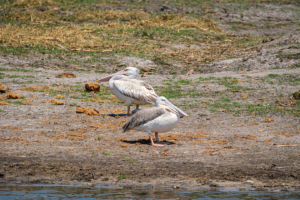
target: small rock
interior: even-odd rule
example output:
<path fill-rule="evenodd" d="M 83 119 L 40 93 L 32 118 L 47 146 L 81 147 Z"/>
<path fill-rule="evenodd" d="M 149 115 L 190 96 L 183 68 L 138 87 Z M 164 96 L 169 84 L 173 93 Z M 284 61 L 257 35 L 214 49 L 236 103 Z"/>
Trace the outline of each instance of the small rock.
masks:
<path fill-rule="evenodd" d="M 9 103 L 2 101 L 0 101 L 0 105 L 9 105 Z"/>
<path fill-rule="evenodd" d="M 48 103 L 53 103 L 59 105 L 64 105 L 64 101 L 58 101 L 54 99 L 52 99 L 48 101 L 50 102 Z"/>
<path fill-rule="evenodd" d="M 173 185 L 172 188 L 177 189 L 181 187 L 178 185 Z"/>
<path fill-rule="evenodd" d="M 217 187 L 219 186 L 215 183 L 210 183 L 209 186 L 212 187 Z"/>
<path fill-rule="evenodd" d="M 299 100 L 300 98 L 300 90 L 298 91 L 297 91 L 292 94 L 294 98 L 295 99 Z"/>
<path fill-rule="evenodd" d="M 83 113 L 89 115 L 100 115 L 99 111 L 98 111 L 93 108 L 86 107 L 88 108 L 84 107 L 78 107 L 76 111 L 76 113 Z"/>
<path fill-rule="evenodd" d="M 5 90 L 4 86 L 2 86 L 1 82 L 0 84 L 0 93 L 8 93 L 9 92 L 9 88 L 7 87 Z"/>
<path fill-rule="evenodd" d="M 86 183 L 87 186 L 92 187 L 95 185 L 91 183 Z"/>
<path fill-rule="evenodd" d="M 85 85 L 85 90 L 88 91 L 96 92 L 100 92 L 100 84 L 98 83 L 92 83 L 86 82 Z"/>
<path fill-rule="evenodd" d="M 159 9 L 162 11 L 171 10 L 170 6 L 166 5 L 164 5 Z"/>
<path fill-rule="evenodd" d="M 5 95 L 4 98 L 9 99 L 20 99 L 21 97 L 21 95 L 16 93 L 12 93 Z"/>

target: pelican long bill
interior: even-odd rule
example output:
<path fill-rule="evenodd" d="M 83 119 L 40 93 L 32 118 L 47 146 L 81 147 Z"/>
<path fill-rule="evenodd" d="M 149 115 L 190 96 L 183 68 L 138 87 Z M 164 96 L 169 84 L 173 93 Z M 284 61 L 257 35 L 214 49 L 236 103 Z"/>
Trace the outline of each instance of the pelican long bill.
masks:
<path fill-rule="evenodd" d="M 175 114 L 179 116 L 185 116 L 189 117 L 188 115 L 176 106 L 170 102 L 168 101 L 167 101 L 162 104 L 166 109 Z"/>
<path fill-rule="evenodd" d="M 97 81 L 100 82 L 108 82 L 113 76 L 122 75 L 128 75 L 126 71 L 122 70 L 123 71 L 120 71 L 110 75 L 99 80 Z"/>

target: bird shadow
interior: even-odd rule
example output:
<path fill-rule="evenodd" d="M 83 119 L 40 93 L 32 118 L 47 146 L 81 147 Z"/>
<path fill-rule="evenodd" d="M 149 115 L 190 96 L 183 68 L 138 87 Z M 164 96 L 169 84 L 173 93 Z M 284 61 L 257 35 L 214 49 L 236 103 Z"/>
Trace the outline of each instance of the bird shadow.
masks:
<path fill-rule="evenodd" d="M 131 140 L 133 141 L 123 140 L 122 142 L 129 144 L 144 144 L 151 145 L 151 143 L 149 139 L 141 139 L 137 140 Z M 166 145 L 173 145 L 176 143 L 165 141 L 167 140 L 163 140 L 160 142 L 166 142 L 170 143 Z M 155 144 L 155 141 L 154 142 Z"/>
<path fill-rule="evenodd" d="M 121 117 L 127 117 L 127 114 L 103 114 L 103 116 L 108 116 L 116 118 Z"/>

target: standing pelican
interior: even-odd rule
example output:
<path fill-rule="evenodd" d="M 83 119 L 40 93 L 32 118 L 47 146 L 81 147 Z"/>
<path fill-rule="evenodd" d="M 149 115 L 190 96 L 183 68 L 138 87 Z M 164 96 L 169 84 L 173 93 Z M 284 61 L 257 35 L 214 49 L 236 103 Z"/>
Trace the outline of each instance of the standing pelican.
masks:
<path fill-rule="evenodd" d="M 135 113 L 131 119 L 127 123 L 122 126 L 123 132 L 130 130 L 144 131 L 149 134 L 149 138 L 153 146 L 165 146 L 159 140 L 158 133 L 163 133 L 168 131 L 174 128 L 177 124 L 179 120 L 180 116 L 189 116 L 181 110 L 166 99 L 166 98 L 162 96 L 157 98 L 155 103 L 156 107 L 141 110 Z M 157 144 L 154 143 L 150 133 L 155 132 L 156 142 Z"/>
<path fill-rule="evenodd" d="M 140 104 L 141 105 L 155 103 L 155 100 L 157 96 L 153 88 L 148 84 L 142 81 L 136 79 L 139 73 L 138 69 L 134 67 L 128 67 L 123 70 L 99 80 L 98 82 L 105 82 L 109 81 L 109 85 L 110 89 L 115 96 L 119 99 L 123 101 L 127 104 L 127 114 L 129 117 L 130 113 L 130 105 L 132 104 L 136 104 L 136 109 L 138 109 Z"/>

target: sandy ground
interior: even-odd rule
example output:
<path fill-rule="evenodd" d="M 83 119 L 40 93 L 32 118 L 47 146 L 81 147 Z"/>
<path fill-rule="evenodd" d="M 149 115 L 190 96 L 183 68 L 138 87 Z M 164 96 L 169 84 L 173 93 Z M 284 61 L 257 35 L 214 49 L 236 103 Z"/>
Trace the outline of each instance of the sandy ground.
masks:
<path fill-rule="evenodd" d="M 269 112 L 265 114 L 243 112 L 238 115 L 220 109 L 213 112 L 207 104 L 215 102 L 219 98 L 218 93 L 224 93 L 233 101 L 243 104 L 277 104 L 283 100 L 292 102 L 283 105 L 280 109 L 293 110 L 295 106 L 299 106 L 299 101 L 292 98 L 292 93 L 299 90 L 300 68 L 292 66 L 299 65 L 299 59 L 286 57 L 277 55 L 299 54 L 300 31 L 293 31 L 285 36 L 266 43 L 258 47 L 246 57 L 227 60 L 200 66 L 202 73 L 189 75 L 147 75 L 141 78 L 155 87 L 166 87 L 165 82 L 169 80 L 178 81 L 182 79 L 192 81 L 195 92 L 210 92 L 210 97 L 192 96 L 169 99 L 190 115 L 190 118 L 182 118 L 175 129 L 161 136 L 161 139 L 172 143 L 162 148 L 150 146 L 146 133 L 132 131 L 127 133 L 121 132 L 121 126 L 129 119 L 119 114 L 127 113 L 125 105 L 114 97 L 106 87 L 102 86 L 100 93 L 84 93 L 84 82 L 92 82 L 107 75 L 98 74 L 88 69 L 80 72 L 68 69 L 76 74 L 78 78 L 54 78 L 58 73 L 63 72 L 64 68 L 50 69 L 51 63 L 42 66 L 28 67 L 38 57 L 26 57 L 4 55 L 0 56 L 1 82 L 4 87 L 9 87 L 11 92 L 20 94 L 23 98 L 12 100 L 3 99 L 6 93 L 1 94 L 1 101 L 6 101 L 10 105 L 0 105 L 0 180 L 24 183 L 39 183 L 86 184 L 91 186 L 96 184 L 133 186 L 137 185 L 156 186 L 165 185 L 175 187 L 207 187 L 279 190 L 300 190 L 300 120 L 297 114 L 288 112 Z M 231 93 L 230 87 L 216 82 L 196 82 L 201 78 L 211 78 L 221 78 L 228 77 L 238 79 L 236 86 L 255 89 L 247 91 L 238 90 Z M 259 79 L 271 75 L 288 76 L 278 86 L 272 82 L 263 82 Z M 100 115 L 89 115 L 76 113 L 77 107 L 92 107 L 99 111 Z M 48 102 L 53 99 L 64 101 L 64 106 Z M 296 20 L 290 13 L 286 13 L 287 21 Z M 152 62 L 136 59 L 141 64 L 147 66 Z M 181 85 L 181 89 L 190 89 L 191 85 Z M 259 12 L 254 9 L 250 9 L 246 12 Z M 62 99 L 57 99 L 57 94 L 63 95 Z M 122 62 L 126 63 L 131 58 L 125 58 Z M 295 30 L 291 27 L 284 32 Z M 273 7 L 274 14 L 278 8 Z M 17 68 L 22 70 L 12 71 Z"/>

